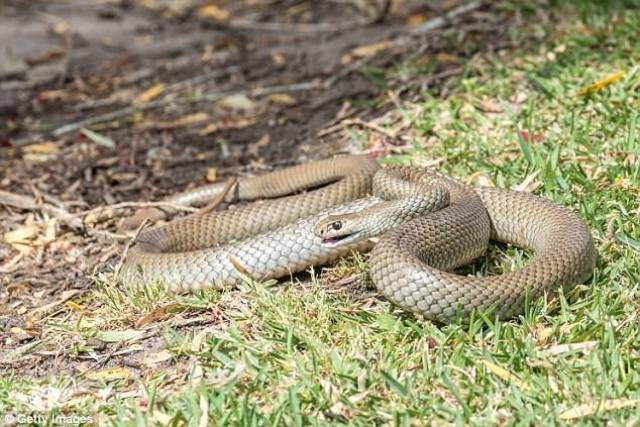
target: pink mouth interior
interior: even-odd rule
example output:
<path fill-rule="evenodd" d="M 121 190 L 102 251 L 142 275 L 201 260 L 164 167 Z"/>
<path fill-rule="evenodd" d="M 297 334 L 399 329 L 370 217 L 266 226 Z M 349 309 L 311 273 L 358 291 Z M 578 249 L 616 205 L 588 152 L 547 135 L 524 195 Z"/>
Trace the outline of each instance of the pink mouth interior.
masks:
<path fill-rule="evenodd" d="M 322 239 L 322 244 L 327 245 L 334 245 L 338 243 L 341 239 L 335 238 L 329 238 L 325 239 Z"/>

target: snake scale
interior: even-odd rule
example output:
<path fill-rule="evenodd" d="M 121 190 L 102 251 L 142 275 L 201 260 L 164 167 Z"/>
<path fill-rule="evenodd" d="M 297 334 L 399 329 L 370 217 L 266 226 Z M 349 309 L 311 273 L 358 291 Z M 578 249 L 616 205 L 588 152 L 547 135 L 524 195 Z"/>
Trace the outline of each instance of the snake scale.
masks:
<path fill-rule="evenodd" d="M 446 322 L 458 317 L 467 318 L 475 310 L 492 310 L 501 317 L 512 317 L 521 312 L 526 298 L 533 300 L 547 292 L 552 293 L 563 287 L 567 289 L 590 278 L 595 262 L 595 250 L 589 230 L 572 211 L 533 194 L 495 188 L 474 188 L 432 171 L 414 167 L 380 167 L 374 160 L 364 156 L 346 156 L 291 167 L 256 177 L 240 179 L 224 199 L 229 203 L 259 199 L 263 200 L 201 215 L 196 214 L 143 230 L 130 250 L 119 273 L 121 281 L 128 284 L 163 282 L 176 292 L 234 284 L 247 276 L 258 279 L 277 278 L 333 261 L 353 251 L 371 250 L 369 265 L 372 280 L 381 293 L 397 305 L 435 321 Z M 455 274 L 451 271 L 485 253 L 490 239 L 532 249 L 535 253 L 533 259 L 521 269 L 494 276 L 474 277 Z M 222 184 L 214 184 L 175 196 L 169 200 L 177 204 L 201 204 L 222 192 Z M 133 216 L 133 224 L 146 216 L 158 217 L 158 210 L 146 210 Z"/>

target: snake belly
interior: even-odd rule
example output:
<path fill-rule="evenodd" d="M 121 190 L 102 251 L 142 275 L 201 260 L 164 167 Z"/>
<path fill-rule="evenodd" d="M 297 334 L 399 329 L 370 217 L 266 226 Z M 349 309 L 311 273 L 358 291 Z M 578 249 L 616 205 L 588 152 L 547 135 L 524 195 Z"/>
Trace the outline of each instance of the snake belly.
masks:
<path fill-rule="evenodd" d="M 193 290 L 211 286 L 234 285 L 247 276 L 257 279 L 277 278 L 338 259 L 354 250 L 369 250 L 372 244 L 366 241 L 344 248 L 325 248 L 313 233 L 313 223 L 329 212 L 336 213 L 363 209 L 378 202 L 375 198 L 365 198 L 370 195 L 374 173 L 380 168 L 376 161 L 366 156 L 345 156 L 287 168 L 261 176 L 239 180 L 235 188 L 224 199 L 229 202 L 246 201 L 261 198 L 269 199 L 231 209 L 199 215 L 193 215 L 142 231 L 129 251 L 118 275 L 122 283 L 135 285 L 159 282 L 176 291 Z M 222 187 L 214 184 L 171 198 L 174 203 L 200 203 L 218 194 Z M 146 215 L 159 217 L 157 210 L 144 210 L 134 215 L 134 226 Z M 281 197 L 302 189 L 321 187 L 312 191 L 287 197 Z"/>
<path fill-rule="evenodd" d="M 472 188 L 452 179 L 424 169 L 409 167 L 379 168 L 376 162 L 364 156 L 349 156 L 302 165 L 241 181 L 225 200 L 230 202 L 265 197 L 278 197 L 306 187 L 327 186 L 302 194 L 250 204 L 233 209 L 188 217 L 142 231 L 130 251 L 119 273 L 121 282 L 134 284 L 161 282 L 177 291 L 233 284 L 248 276 L 258 279 L 276 278 L 333 261 L 355 250 L 364 251 L 372 248 L 369 263 L 372 280 L 381 293 L 400 307 L 436 321 L 447 322 L 458 316 L 466 319 L 474 310 L 485 311 L 491 309 L 501 317 L 511 317 L 521 312 L 526 298 L 534 299 L 546 292 L 553 292 L 562 287 L 566 289 L 587 279 L 594 268 L 595 251 L 589 230 L 574 213 L 545 199 L 527 193 L 489 188 Z M 435 182 L 448 190 L 448 205 L 429 214 L 407 215 L 404 223 L 385 233 L 374 246 L 369 239 L 342 246 L 326 247 L 313 232 L 314 225 L 327 216 L 375 210 L 381 201 L 405 197 L 413 188 L 402 183 Z M 535 250 L 533 260 L 520 270 L 483 278 L 457 275 L 450 271 L 484 254 L 489 238 Z M 180 197 L 190 202 L 211 197 L 220 187 L 213 186 Z"/>

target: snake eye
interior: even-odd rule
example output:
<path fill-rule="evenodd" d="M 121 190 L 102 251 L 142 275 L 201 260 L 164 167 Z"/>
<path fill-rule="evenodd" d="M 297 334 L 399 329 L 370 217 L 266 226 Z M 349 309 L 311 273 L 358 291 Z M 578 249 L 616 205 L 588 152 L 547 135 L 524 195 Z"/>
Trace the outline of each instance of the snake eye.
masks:
<path fill-rule="evenodd" d="M 342 223 L 340 222 L 334 222 L 331 224 L 331 228 L 336 231 L 341 229 L 342 227 Z"/>

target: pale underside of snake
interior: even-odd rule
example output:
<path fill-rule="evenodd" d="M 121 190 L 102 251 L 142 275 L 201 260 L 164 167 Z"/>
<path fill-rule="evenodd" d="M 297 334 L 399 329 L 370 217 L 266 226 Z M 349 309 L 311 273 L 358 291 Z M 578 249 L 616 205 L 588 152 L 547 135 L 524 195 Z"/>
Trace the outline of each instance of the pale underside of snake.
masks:
<path fill-rule="evenodd" d="M 296 166 L 256 177 L 241 179 L 225 197 L 226 202 L 264 200 L 200 215 L 196 214 L 141 231 L 119 272 L 119 279 L 128 285 L 160 282 L 177 291 L 189 291 L 206 287 L 232 285 L 247 277 L 261 280 L 281 277 L 334 261 L 354 251 L 371 251 L 368 263 L 372 280 L 379 291 L 398 306 L 435 321 L 446 322 L 458 317 L 467 318 L 475 310 L 484 312 L 490 310 L 504 319 L 521 313 L 526 298 L 533 300 L 546 293 L 552 294 L 562 287 L 566 290 L 588 279 L 594 267 L 596 254 L 590 232 L 578 216 L 568 209 L 532 194 L 495 188 L 473 188 L 429 170 L 412 167 L 381 168 L 375 161 L 365 156 L 347 156 Z M 534 256 L 523 268 L 494 276 L 480 277 L 458 275 L 451 271 L 485 253 L 490 239 L 534 250 Z M 221 193 L 222 184 L 214 184 L 172 197 L 169 201 L 176 204 L 201 204 Z M 129 220 L 129 227 L 145 217 L 158 217 L 159 210 L 144 210 Z M 306 187 L 309 191 L 294 195 Z"/>

